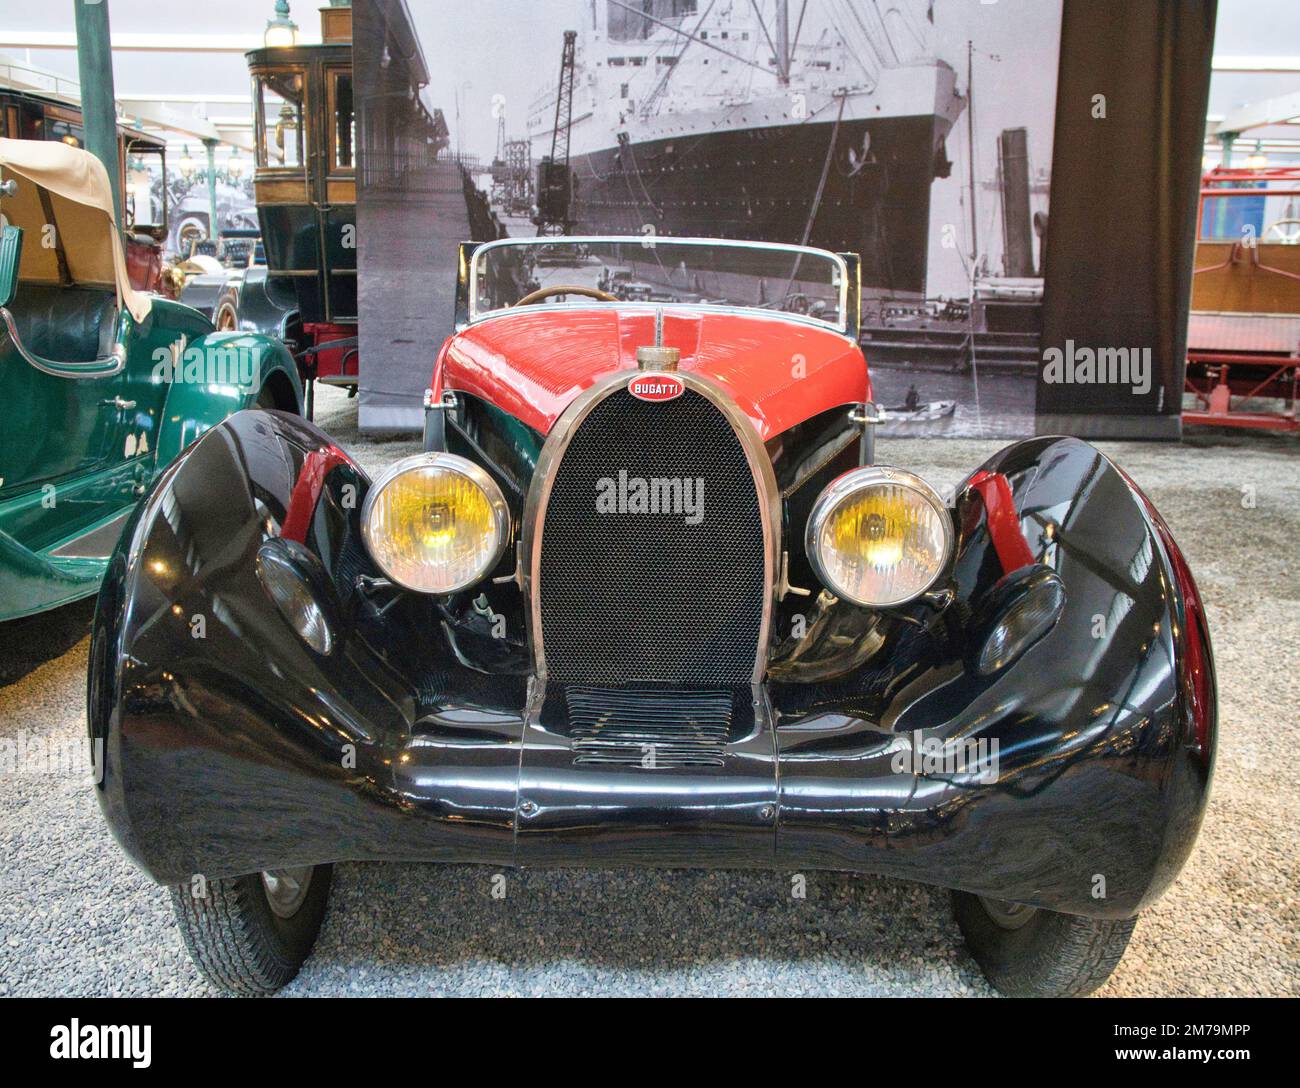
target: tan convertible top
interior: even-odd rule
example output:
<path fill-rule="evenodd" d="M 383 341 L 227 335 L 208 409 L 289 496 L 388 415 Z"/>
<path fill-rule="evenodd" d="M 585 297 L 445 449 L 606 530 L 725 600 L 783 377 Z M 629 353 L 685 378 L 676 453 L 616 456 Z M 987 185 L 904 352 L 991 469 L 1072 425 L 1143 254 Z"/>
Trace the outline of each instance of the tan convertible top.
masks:
<path fill-rule="evenodd" d="M 115 287 L 119 298 L 138 323 L 144 320 L 151 308 L 150 296 L 131 287 L 116 219 L 111 184 L 102 162 L 89 152 L 59 142 L 0 139 L 0 180 L 15 180 L 18 193 L 0 201 L 0 209 L 9 223 L 24 230 L 19 280 L 48 283 L 60 283 L 59 259 L 54 235 L 46 228 L 52 218 L 65 255 L 72 283 Z M 44 206 L 42 191 L 49 201 L 49 213 Z"/>

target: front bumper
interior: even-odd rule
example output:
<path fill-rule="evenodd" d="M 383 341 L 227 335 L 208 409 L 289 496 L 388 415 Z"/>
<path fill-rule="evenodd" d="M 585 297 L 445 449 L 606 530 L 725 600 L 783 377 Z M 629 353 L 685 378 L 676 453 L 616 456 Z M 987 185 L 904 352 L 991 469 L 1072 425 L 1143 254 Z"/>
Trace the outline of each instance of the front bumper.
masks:
<path fill-rule="evenodd" d="M 444 861 L 536 865 L 822 868 L 887 874 L 1091 916 L 1131 916 L 1168 886 L 1191 849 L 1209 790 L 1215 739 L 1212 663 L 1196 590 L 1167 531 L 1138 491 L 1092 447 L 1071 439 L 1037 439 L 1007 448 L 984 468 L 1007 476 L 1031 551 L 1061 575 L 1069 600 L 1055 628 L 1018 660 L 988 678 L 968 667 L 962 631 L 1003 569 L 984 517 L 963 501 L 953 601 L 940 625 L 900 624 L 871 659 L 848 674 L 816 683 L 768 682 L 747 692 L 752 709 L 716 767 L 593 766 L 575 762 L 574 739 L 547 706 L 551 698 L 507 652 L 491 667 L 429 598 L 371 596 L 356 520 L 368 481 L 319 431 L 293 416 L 243 412 L 205 435 L 161 479 L 126 532 L 101 590 L 92 648 L 89 729 L 103 744 L 102 807 L 123 848 L 159 883 L 340 860 Z M 257 548 L 288 525 L 300 526 L 339 594 L 340 647 L 328 658 L 312 653 L 288 628 L 253 572 Z M 999 742 L 996 768 L 927 768 L 905 754 L 914 740 Z"/>

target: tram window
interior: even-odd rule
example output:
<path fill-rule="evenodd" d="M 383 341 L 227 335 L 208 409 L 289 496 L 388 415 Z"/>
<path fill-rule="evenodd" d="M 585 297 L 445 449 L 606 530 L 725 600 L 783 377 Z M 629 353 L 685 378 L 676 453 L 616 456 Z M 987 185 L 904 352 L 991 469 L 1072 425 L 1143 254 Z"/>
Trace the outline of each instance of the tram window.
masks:
<path fill-rule="evenodd" d="M 39 112 L 29 106 L 23 107 L 8 105 L 6 109 L 5 135 L 9 138 L 29 140 L 44 140 L 44 122 Z"/>
<path fill-rule="evenodd" d="M 60 141 L 73 147 L 82 147 L 84 140 L 84 132 L 82 126 L 72 124 L 65 120 L 50 118 L 47 122 L 45 139 Z"/>
<path fill-rule="evenodd" d="M 166 206 L 167 193 L 164 149 L 153 145 L 127 141 L 125 149 L 126 198 L 128 207 L 128 227 L 146 233 L 157 230 L 164 230 L 167 221 Z"/>
<path fill-rule="evenodd" d="M 255 92 L 261 138 L 257 150 L 259 167 L 278 168 L 301 168 L 304 163 L 304 79 L 301 72 L 271 72 L 255 76 Z"/>
<path fill-rule="evenodd" d="M 333 72 L 331 86 L 331 100 L 334 122 L 331 134 L 331 161 L 336 169 L 352 169 L 354 165 L 354 152 L 356 127 L 353 100 L 353 85 L 351 72 Z"/>

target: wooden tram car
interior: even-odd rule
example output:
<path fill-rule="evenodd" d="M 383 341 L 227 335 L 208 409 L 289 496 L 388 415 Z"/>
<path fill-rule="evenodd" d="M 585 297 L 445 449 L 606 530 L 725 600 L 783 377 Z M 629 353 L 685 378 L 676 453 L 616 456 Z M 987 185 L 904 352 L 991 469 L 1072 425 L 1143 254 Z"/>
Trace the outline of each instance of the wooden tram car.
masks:
<path fill-rule="evenodd" d="M 327 8 L 322 12 L 323 44 L 263 47 L 246 54 L 252 81 L 255 157 L 254 190 L 266 264 L 218 276 L 200 276 L 187 283 L 182 299 L 211 314 L 217 328 L 269 333 L 286 342 L 297 357 L 304 380 L 357 387 L 356 124 L 354 108 L 350 8 Z"/>

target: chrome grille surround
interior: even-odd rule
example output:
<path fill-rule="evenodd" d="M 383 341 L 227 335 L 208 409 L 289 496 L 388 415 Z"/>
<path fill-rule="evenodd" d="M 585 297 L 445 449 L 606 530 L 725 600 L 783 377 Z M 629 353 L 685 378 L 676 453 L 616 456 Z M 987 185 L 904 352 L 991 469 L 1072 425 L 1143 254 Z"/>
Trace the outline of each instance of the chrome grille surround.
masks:
<path fill-rule="evenodd" d="M 547 678 L 546 649 L 543 636 L 540 590 L 541 546 L 547 506 L 563 456 L 583 421 L 606 398 L 625 389 L 629 380 L 641 372 L 624 368 L 597 381 L 566 408 L 550 432 L 540 454 L 527 497 L 522 528 L 522 587 L 527 603 L 527 613 L 535 676 L 543 685 Z M 772 627 L 780 546 L 780 495 L 769 456 L 754 424 L 719 386 L 710 379 L 689 371 L 674 371 L 685 387 L 705 397 L 730 423 L 748 463 L 756 491 L 762 533 L 764 585 L 762 614 L 750 682 L 760 684 L 764 676 Z"/>

